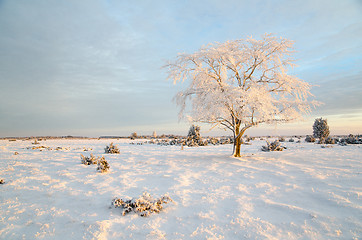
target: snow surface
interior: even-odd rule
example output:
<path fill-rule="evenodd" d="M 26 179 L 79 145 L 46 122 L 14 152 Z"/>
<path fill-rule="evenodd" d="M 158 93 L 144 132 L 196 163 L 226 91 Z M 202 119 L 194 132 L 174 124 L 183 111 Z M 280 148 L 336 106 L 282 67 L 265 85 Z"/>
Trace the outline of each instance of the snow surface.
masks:
<path fill-rule="evenodd" d="M 357 145 L 339 146 L 334 144 L 332 148 L 321 148 L 319 144 L 307 143 L 283 143 L 288 149 L 282 152 L 263 152 L 259 150 L 265 141 L 252 141 L 252 145 L 242 145 L 243 157 L 238 159 L 230 157 L 233 145 L 209 146 L 192 148 L 175 146 L 143 145 L 131 145 L 129 140 L 112 140 L 120 148 L 121 154 L 104 154 L 104 147 L 112 141 L 108 139 L 95 140 L 52 140 L 42 141 L 37 145 L 32 145 L 30 141 L 16 141 L 0 140 L 0 179 L 5 179 L 5 184 L 0 184 L 0 239 L 359 239 L 362 235 L 362 147 Z M 116 197 L 123 198 L 139 197 L 145 191 L 149 192 L 153 198 L 168 194 L 176 202 L 167 204 L 162 212 L 148 217 L 141 217 L 134 213 L 123 216 L 120 208 L 110 208 L 112 199 Z M 98 173 L 95 165 L 88 166 L 81 164 L 80 153 L 88 157 L 92 153 L 96 156 L 104 156 L 111 166 L 108 173 Z M 50 146 L 53 150 L 27 149 L 38 145 Z M 93 148 L 85 153 L 82 148 Z"/>

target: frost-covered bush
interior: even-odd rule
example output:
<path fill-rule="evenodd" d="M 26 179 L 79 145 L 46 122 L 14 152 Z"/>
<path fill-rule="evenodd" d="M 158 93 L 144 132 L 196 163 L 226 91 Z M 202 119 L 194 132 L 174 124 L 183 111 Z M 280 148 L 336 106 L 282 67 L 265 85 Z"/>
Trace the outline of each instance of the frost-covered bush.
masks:
<path fill-rule="evenodd" d="M 82 154 L 81 155 L 81 160 L 82 164 L 87 165 L 97 164 L 98 160 L 99 162 L 99 157 L 97 158 L 91 153 L 89 157 L 87 157 Z"/>
<path fill-rule="evenodd" d="M 172 139 L 158 139 L 146 142 L 152 144 L 164 145 L 165 146 L 169 145 L 190 146 L 206 146 L 210 144 L 214 145 L 227 144 L 232 144 L 233 142 L 233 138 L 231 137 L 213 138 L 209 138 L 205 140 L 201 138 L 201 137 L 196 140 L 194 138 L 190 137 L 176 137 Z"/>
<path fill-rule="evenodd" d="M 318 138 L 319 138 L 319 142 L 317 143 L 324 143 L 325 141 L 328 137 L 330 133 L 328 124 L 327 123 L 327 119 L 317 118 L 314 123 L 313 128 L 313 137 Z"/>
<path fill-rule="evenodd" d="M 282 147 L 279 141 L 277 140 L 271 143 L 267 141 L 267 145 L 266 146 L 262 146 L 261 150 L 264 151 L 282 151 L 287 148 L 283 146 Z"/>
<path fill-rule="evenodd" d="M 130 135 L 130 139 L 133 140 L 137 138 L 138 138 L 138 136 L 136 132 L 134 132 Z"/>
<path fill-rule="evenodd" d="M 255 137 L 249 137 L 248 135 L 244 135 L 245 142 L 251 142 L 249 141 L 255 140 Z"/>
<path fill-rule="evenodd" d="M 122 214 L 123 216 L 133 211 L 134 212 L 139 214 L 139 216 L 146 217 L 150 215 L 152 213 L 159 213 L 163 208 L 162 204 L 166 204 L 174 201 L 167 195 L 163 196 L 157 199 L 152 198 L 149 193 L 145 192 L 144 192 L 142 196 L 141 196 L 137 199 L 131 198 L 133 199 L 123 200 L 119 198 L 114 198 L 112 201 L 112 206 L 123 209 Z"/>
<path fill-rule="evenodd" d="M 233 142 L 233 138 L 229 137 L 223 138 L 217 138 L 211 137 L 213 138 L 206 139 L 208 140 L 204 142 L 205 146 L 207 144 L 205 143 L 215 145 L 232 144 Z M 242 138 L 240 141 L 243 143 L 244 143 Z"/>
<path fill-rule="evenodd" d="M 334 138 L 328 137 L 325 141 L 326 144 L 336 144 L 336 140 Z"/>
<path fill-rule="evenodd" d="M 349 144 L 360 144 L 362 143 L 361 139 L 358 138 L 358 136 L 355 136 L 351 134 L 346 138 L 346 142 Z"/>
<path fill-rule="evenodd" d="M 108 171 L 110 167 L 108 163 L 105 159 L 104 157 L 101 157 L 98 162 L 98 165 L 97 170 L 102 173 L 105 172 L 107 172 Z"/>
<path fill-rule="evenodd" d="M 305 142 L 315 142 L 316 141 L 314 137 L 307 135 L 305 139 Z"/>
<path fill-rule="evenodd" d="M 208 141 L 209 143 L 213 145 L 217 145 L 219 141 L 217 138 L 210 138 Z"/>
<path fill-rule="evenodd" d="M 340 139 L 339 145 L 340 143 L 340 145 L 355 144 L 362 144 L 362 138 L 361 140 L 360 136 L 356 136 L 351 134 L 349 134 L 349 136 L 345 138 Z"/>
<path fill-rule="evenodd" d="M 114 154 L 119 154 L 120 152 L 120 151 L 117 146 L 113 145 L 113 143 L 110 143 L 110 146 L 106 146 L 105 149 L 105 153 Z"/>
<path fill-rule="evenodd" d="M 221 145 L 226 144 L 232 144 L 233 143 L 233 139 L 231 138 L 221 138 L 219 142 L 220 142 Z M 241 137 L 240 142 L 244 143 L 242 138 Z"/>

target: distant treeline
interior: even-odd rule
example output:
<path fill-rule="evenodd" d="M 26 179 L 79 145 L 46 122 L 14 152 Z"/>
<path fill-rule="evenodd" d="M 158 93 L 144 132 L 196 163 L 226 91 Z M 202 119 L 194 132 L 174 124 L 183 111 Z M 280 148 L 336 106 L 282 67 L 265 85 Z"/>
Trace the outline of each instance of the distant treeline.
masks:
<path fill-rule="evenodd" d="M 186 137 L 186 136 L 170 134 L 163 134 L 156 137 L 155 136 L 147 135 L 127 136 L 105 136 L 95 137 L 77 136 L 73 136 L 69 135 L 65 136 L 41 136 L 19 137 L 0 137 L 0 139 L 5 140 L 32 140 L 36 139 L 39 141 L 49 139 L 130 139 L 128 138 L 135 139 L 181 139 Z M 252 138 L 278 138 L 283 137 L 300 138 L 304 138 L 309 135 L 294 135 L 274 136 L 269 135 L 265 136 L 255 136 Z M 334 135 L 331 137 L 340 138 L 345 138 L 349 136 L 351 136 L 351 134 L 348 134 L 344 135 Z M 362 135 L 358 134 L 355 135 L 358 139 L 362 137 Z M 226 138 L 231 136 L 218 136 L 218 138 Z M 210 136 L 206 136 L 202 138 L 213 138 Z M 244 138 L 248 138 L 248 136 L 244 136 Z"/>

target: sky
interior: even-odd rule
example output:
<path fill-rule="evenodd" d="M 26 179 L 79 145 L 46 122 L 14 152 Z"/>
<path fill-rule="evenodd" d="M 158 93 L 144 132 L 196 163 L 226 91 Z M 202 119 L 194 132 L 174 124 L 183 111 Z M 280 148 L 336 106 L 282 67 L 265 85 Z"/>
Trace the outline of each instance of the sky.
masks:
<path fill-rule="evenodd" d="M 260 39 L 263 34 L 271 33 L 294 41 L 296 66 L 291 73 L 312 85 L 313 100 L 322 101 L 323 105 L 316 108 L 302 122 L 279 125 L 263 125 L 247 131 L 248 135 L 279 135 L 312 134 L 312 127 L 315 117 L 327 118 L 332 134 L 362 134 L 362 0 L 263 0 L 202 0 L 196 1 L 183 0 L 177 1 L 143 0 L 133 1 L 111 0 L 31 0 L 0 0 L 0 137 L 19 136 L 114 136 L 128 136 L 133 132 L 144 134 L 187 134 L 190 123 L 178 119 L 179 108 L 172 100 L 175 94 L 186 86 L 168 81 L 166 69 L 162 68 L 169 60 L 175 59 L 178 53 L 192 53 L 209 43 L 246 38 L 250 36 Z M 201 125 L 203 135 L 227 135 L 231 133 L 219 130 L 210 130 L 209 126 Z"/>

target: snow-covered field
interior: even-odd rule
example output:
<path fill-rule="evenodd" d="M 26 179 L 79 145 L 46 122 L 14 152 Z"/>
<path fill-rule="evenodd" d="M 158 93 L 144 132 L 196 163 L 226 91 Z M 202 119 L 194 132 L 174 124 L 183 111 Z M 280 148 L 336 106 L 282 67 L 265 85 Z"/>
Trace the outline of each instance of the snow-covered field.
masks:
<path fill-rule="evenodd" d="M 33 146 L 30 141 L 16 141 L 0 140 L 0 179 L 4 179 L 6 183 L 0 185 L 0 239 L 361 239 L 362 232 L 362 147 L 357 145 L 339 146 L 334 144 L 332 148 L 321 148 L 319 144 L 307 143 L 283 143 L 288 149 L 282 152 L 261 152 L 260 148 L 266 141 L 253 141 L 251 145 L 243 145 L 243 157 L 239 159 L 230 157 L 232 145 L 211 146 L 191 148 L 175 146 L 143 145 L 131 145 L 129 140 L 112 140 L 120 148 L 121 154 L 104 154 L 104 147 L 110 144 L 111 140 L 101 140 L 53 140 L 41 141 L 40 144 L 54 149 L 52 150 L 26 149 Z M 145 190 L 154 197 L 159 197 L 167 193 L 176 202 L 167 204 L 162 212 L 148 217 L 140 217 L 135 212 L 122 217 L 120 208 L 110 208 L 112 199 L 116 197 L 127 198 L 140 196 Z M 88 166 L 81 164 L 80 154 L 88 156 L 91 152 L 96 156 L 104 156 L 110 165 L 110 171 L 106 173 L 97 173 L 95 164 Z M 93 148 L 85 153 L 82 148 Z M 59 150 L 53 150 L 57 147 L 64 147 Z"/>

